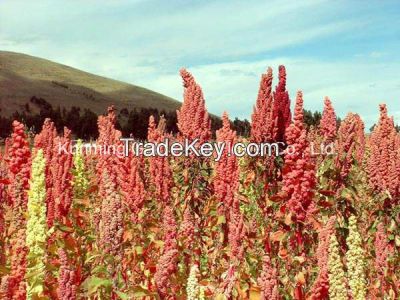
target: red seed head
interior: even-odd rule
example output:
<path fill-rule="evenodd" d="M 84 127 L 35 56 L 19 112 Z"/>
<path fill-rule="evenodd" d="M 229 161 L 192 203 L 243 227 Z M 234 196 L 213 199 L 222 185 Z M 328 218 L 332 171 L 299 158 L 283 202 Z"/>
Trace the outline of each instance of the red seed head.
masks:
<path fill-rule="evenodd" d="M 290 101 L 288 93 L 286 89 L 286 69 L 282 64 L 279 68 L 279 81 L 274 93 L 274 100 L 273 117 L 275 121 L 275 135 L 274 137 L 275 141 L 285 141 L 285 132 L 291 122 L 291 118 Z"/>
<path fill-rule="evenodd" d="M 273 139 L 273 134 L 275 122 L 273 114 L 273 107 L 272 84 L 272 69 L 269 67 L 266 74 L 263 74 L 261 78 L 256 104 L 253 109 L 252 119 L 251 126 L 251 140 L 256 143 L 267 142 L 271 142 Z"/>
<path fill-rule="evenodd" d="M 228 210 L 234 203 L 235 196 L 238 190 L 239 171 L 237 159 L 235 155 L 230 155 L 230 151 L 236 141 L 236 132 L 230 128 L 230 122 L 227 113 L 224 113 L 222 117 L 223 123 L 222 128 L 216 131 L 217 143 L 225 144 L 224 150 L 219 160 L 215 162 L 216 173 L 214 181 L 214 189 L 220 203 L 220 211 L 225 214 L 225 215 L 228 220 L 229 216 Z"/>
<path fill-rule="evenodd" d="M 369 185 L 376 191 L 389 191 L 394 199 L 400 196 L 400 180 L 398 175 L 400 170 L 400 153 L 399 149 L 400 141 L 400 137 L 395 128 L 393 118 L 388 117 L 386 105 L 382 104 L 380 106 L 380 118 L 378 123 L 375 127 L 369 138 L 369 150 L 370 154 L 367 164 L 367 168 L 369 175 Z"/>
<path fill-rule="evenodd" d="M 189 72 L 184 69 L 181 69 L 180 73 L 183 80 L 184 92 L 184 99 L 181 108 L 177 113 L 177 119 L 178 121 L 177 126 L 182 137 L 189 140 L 199 139 L 200 144 L 209 140 L 211 136 L 211 125 L 208 113 L 205 106 L 205 102 L 201 88 L 196 82 L 193 76 Z"/>
<path fill-rule="evenodd" d="M 287 207 L 297 221 L 304 221 L 308 215 L 313 213 L 316 208 L 312 205 L 314 190 L 316 184 L 315 167 L 314 162 L 311 158 L 309 144 L 307 137 L 307 133 L 304 127 L 303 118 L 303 102 L 302 93 L 298 91 L 296 101 L 293 122 L 286 130 L 286 137 L 288 145 L 288 151 L 285 156 L 285 164 L 282 172 L 283 178 L 283 191 L 288 197 Z"/>
<path fill-rule="evenodd" d="M 336 115 L 334 109 L 330 100 L 328 97 L 325 97 L 324 104 L 324 109 L 322 115 L 322 117 L 320 123 L 320 130 L 324 139 L 325 143 L 327 144 L 333 141 L 336 136 L 337 126 L 336 119 Z"/>

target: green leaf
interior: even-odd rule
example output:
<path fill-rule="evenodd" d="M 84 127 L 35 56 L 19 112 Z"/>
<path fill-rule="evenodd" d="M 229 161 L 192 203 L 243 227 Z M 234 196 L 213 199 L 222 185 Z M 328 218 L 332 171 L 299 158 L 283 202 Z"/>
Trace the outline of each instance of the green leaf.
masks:
<path fill-rule="evenodd" d="M 102 274 L 101 273 L 105 274 L 107 273 L 107 269 L 106 267 L 102 265 L 100 265 L 96 266 L 92 271 L 92 274 L 100 274 L 98 273 Z"/>
<path fill-rule="evenodd" d="M 6 267 L 2 265 L 0 265 L 0 274 L 8 274 L 10 270 Z"/>
<path fill-rule="evenodd" d="M 150 291 L 140 286 L 138 286 L 133 289 L 133 296 L 136 297 L 141 297 L 150 296 L 153 294 Z"/>
<path fill-rule="evenodd" d="M 64 232 L 73 233 L 74 231 L 74 229 L 70 227 L 64 225 L 60 225 L 59 224 L 58 229 Z"/>
<path fill-rule="evenodd" d="M 143 253 L 143 247 L 139 246 L 137 246 L 136 245 L 135 250 L 138 255 L 142 255 Z"/>
<path fill-rule="evenodd" d="M 97 277 L 95 276 L 91 276 L 93 277 L 89 277 L 84 283 L 85 288 L 86 288 L 89 294 L 92 294 L 96 292 L 99 288 L 103 287 L 107 288 L 112 286 L 112 284 L 111 280 Z"/>
<path fill-rule="evenodd" d="M 128 297 L 130 296 L 125 293 L 118 291 L 116 291 L 116 294 L 123 300 L 127 300 L 131 299 Z"/>
<path fill-rule="evenodd" d="M 220 215 L 222 216 L 218 216 L 218 218 L 217 225 L 221 224 L 225 224 L 226 223 L 226 219 L 224 215 Z"/>
<path fill-rule="evenodd" d="M 102 256 L 100 254 L 97 254 L 90 256 L 87 258 L 86 257 L 85 264 L 86 264 L 90 262 L 96 258 Z"/>

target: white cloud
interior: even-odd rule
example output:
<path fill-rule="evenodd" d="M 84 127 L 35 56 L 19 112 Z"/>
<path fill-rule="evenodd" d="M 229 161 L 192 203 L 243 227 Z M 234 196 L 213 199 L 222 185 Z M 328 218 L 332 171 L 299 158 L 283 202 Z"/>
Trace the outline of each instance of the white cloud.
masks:
<path fill-rule="evenodd" d="M 224 1 L 200 2 L 200 4 L 186 5 L 182 3 L 167 3 L 160 1 L 141 2 L 118 1 L 119 5 L 112 5 L 113 1 L 103 2 L 99 5 L 94 5 L 94 1 L 68 1 L 56 7 L 52 1 L 5 1 L 0 4 L 0 47 L 7 47 L 1 40 L 15 41 L 20 49 L 39 56 L 52 57 L 64 52 L 76 57 L 76 50 L 90 59 L 88 53 L 99 52 L 103 55 L 110 53 L 132 56 L 135 64 L 150 59 L 164 65 L 172 65 L 179 62 L 207 59 L 208 60 L 225 59 L 245 55 L 251 55 L 301 43 L 320 37 L 342 32 L 351 28 L 355 29 L 361 25 L 353 20 L 338 18 L 326 10 L 326 1 L 320 1 L 294 2 L 270 1 L 266 2 L 254 1 L 233 1 L 228 3 Z M 19 41 L 36 36 L 37 41 L 31 40 L 25 44 Z M 334 10 L 335 4 L 330 4 Z"/>
<path fill-rule="evenodd" d="M 339 116 L 343 117 L 349 112 L 360 113 L 369 128 L 378 119 L 378 104 L 383 103 L 388 103 L 389 113 L 398 118 L 396 121 L 400 123 L 400 102 L 398 88 L 399 80 L 397 75 L 400 64 L 396 63 L 389 65 L 372 61 L 346 62 L 329 62 L 307 59 L 294 59 L 281 57 L 269 60 L 264 60 L 252 62 L 236 62 L 196 66 L 189 69 L 193 74 L 202 87 L 209 110 L 219 115 L 226 109 L 232 116 L 249 117 L 257 95 L 260 76 L 266 70 L 267 66 L 272 66 L 276 75 L 279 64 L 284 64 L 287 69 L 287 81 L 290 94 L 293 104 L 295 95 L 297 90 L 302 90 L 304 94 L 305 109 L 322 110 L 324 97 L 329 95 Z M 182 91 L 181 81 L 178 74 L 163 74 L 150 79 L 144 79 L 143 84 L 168 95 L 181 99 Z"/>

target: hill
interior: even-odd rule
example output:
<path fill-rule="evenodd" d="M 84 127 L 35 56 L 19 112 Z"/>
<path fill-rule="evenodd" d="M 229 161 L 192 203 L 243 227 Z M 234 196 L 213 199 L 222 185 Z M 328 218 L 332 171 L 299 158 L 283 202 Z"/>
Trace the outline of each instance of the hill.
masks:
<path fill-rule="evenodd" d="M 174 111 L 180 107 L 180 102 L 156 92 L 134 85 L 96 75 L 44 59 L 19 53 L 0 51 L 0 103 L 1 115 L 8 116 L 21 109 L 33 96 L 45 99 L 55 108 L 59 106 L 69 109 L 73 106 L 89 109 L 97 114 L 104 113 L 109 105 L 114 104 L 117 109 L 127 108 L 129 110 L 145 108 L 154 108 L 166 111 Z"/>

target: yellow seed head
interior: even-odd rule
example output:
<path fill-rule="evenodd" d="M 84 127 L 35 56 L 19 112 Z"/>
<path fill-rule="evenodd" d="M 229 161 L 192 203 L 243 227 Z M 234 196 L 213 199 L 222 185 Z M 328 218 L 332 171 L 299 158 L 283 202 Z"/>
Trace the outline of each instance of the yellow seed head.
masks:
<path fill-rule="evenodd" d="M 328 268 L 329 274 L 328 272 L 329 282 L 329 296 L 331 300 L 348 300 L 347 295 L 345 274 L 343 269 L 343 265 L 341 260 L 339 250 L 339 246 L 335 235 L 332 233 L 330 240 L 329 249 L 328 264 Z"/>
<path fill-rule="evenodd" d="M 38 151 L 32 163 L 32 172 L 30 184 L 30 189 L 28 194 L 27 215 L 27 226 L 26 245 L 29 250 L 27 258 L 27 269 L 26 273 L 27 283 L 27 299 L 32 299 L 40 295 L 44 289 L 44 284 L 45 266 L 44 262 L 46 242 L 47 233 L 46 214 L 46 206 L 45 199 L 46 195 L 45 178 L 45 160 L 42 149 Z"/>
<path fill-rule="evenodd" d="M 347 265 L 348 269 L 348 276 L 350 289 L 354 300 L 366 300 L 366 288 L 365 265 L 366 265 L 364 251 L 362 247 L 362 240 L 357 228 L 357 222 L 355 216 L 351 216 L 349 219 L 349 235 L 346 241 L 349 249 L 346 254 Z"/>

